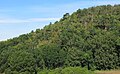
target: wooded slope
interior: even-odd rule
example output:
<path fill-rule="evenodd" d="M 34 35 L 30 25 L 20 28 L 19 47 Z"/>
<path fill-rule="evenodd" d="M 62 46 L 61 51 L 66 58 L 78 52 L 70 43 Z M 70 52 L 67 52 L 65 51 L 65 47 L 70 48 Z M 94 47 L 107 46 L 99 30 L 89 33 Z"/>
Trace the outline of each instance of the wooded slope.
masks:
<path fill-rule="evenodd" d="M 0 42 L 0 72 L 26 72 L 35 73 L 35 74 L 39 71 L 43 69 L 52 69 L 60 67 L 67 67 L 69 66 L 73 67 L 75 66 L 86 67 L 89 68 L 87 69 L 96 70 L 116 69 L 120 68 L 120 5 L 113 5 L 115 6 L 108 5 L 104 5 L 102 6 L 93 7 L 86 9 L 79 9 L 75 12 L 72 14 L 67 13 L 59 20 L 61 21 L 57 21 L 53 24 L 50 23 L 47 27 L 46 25 L 43 29 L 36 29 L 36 32 L 32 31 L 31 33 L 25 34 L 15 38 Z"/>

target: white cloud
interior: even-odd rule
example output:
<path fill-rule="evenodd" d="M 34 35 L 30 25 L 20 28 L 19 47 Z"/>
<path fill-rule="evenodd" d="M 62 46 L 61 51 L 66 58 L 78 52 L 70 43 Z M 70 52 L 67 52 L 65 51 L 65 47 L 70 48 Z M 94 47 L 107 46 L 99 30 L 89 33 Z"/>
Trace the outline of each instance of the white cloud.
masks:
<path fill-rule="evenodd" d="M 49 21 L 53 21 L 51 20 L 56 21 L 60 19 L 61 18 L 31 18 L 33 19 L 28 19 L 29 22 L 38 22 Z"/>
<path fill-rule="evenodd" d="M 26 23 L 39 22 L 43 22 L 52 21 L 56 21 L 60 19 L 61 18 L 32 18 L 28 19 L 0 19 L 0 24 L 11 24 L 22 23 Z"/>
<path fill-rule="evenodd" d="M 12 9 L 0 9 L 0 13 L 3 12 L 12 12 L 16 10 Z"/>

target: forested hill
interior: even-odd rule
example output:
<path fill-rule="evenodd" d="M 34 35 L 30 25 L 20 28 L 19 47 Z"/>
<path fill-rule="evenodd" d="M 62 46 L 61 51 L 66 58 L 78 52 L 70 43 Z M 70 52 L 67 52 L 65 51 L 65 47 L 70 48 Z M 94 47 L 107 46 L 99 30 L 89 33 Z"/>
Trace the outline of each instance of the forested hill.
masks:
<path fill-rule="evenodd" d="M 95 70 L 99 70 L 116 69 L 120 68 L 120 5 L 113 5 L 115 6 L 108 5 L 105 5 L 101 6 L 93 7 L 86 9 L 78 9 L 77 11 L 72 14 L 67 13 L 59 20 L 61 21 L 57 21 L 53 24 L 51 23 L 47 26 L 46 26 L 42 29 L 36 29 L 36 31 L 32 31 L 31 33 L 25 34 L 15 38 L 0 42 L 0 73 L 4 73 L 17 72 L 21 73 L 22 72 L 29 72 L 25 74 L 37 74 L 40 70 L 45 69 L 53 69 L 61 67 L 76 67 L 74 66 L 87 67 L 88 69 Z"/>

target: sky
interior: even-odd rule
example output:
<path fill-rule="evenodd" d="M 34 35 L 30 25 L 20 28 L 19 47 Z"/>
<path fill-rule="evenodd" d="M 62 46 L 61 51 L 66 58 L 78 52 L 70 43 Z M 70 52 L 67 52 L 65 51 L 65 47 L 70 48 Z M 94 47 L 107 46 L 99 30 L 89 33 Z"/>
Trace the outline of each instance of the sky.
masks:
<path fill-rule="evenodd" d="M 120 4 L 120 0 L 1 0 L 0 3 L 0 41 L 6 40 L 14 37 L 18 37 L 19 35 L 28 33 L 32 31 L 33 30 L 40 28 L 40 29 L 47 25 L 51 22 L 59 21 L 59 20 L 65 13 L 69 13 L 71 14 L 76 11 L 76 10 L 90 7 L 94 6 L 103 5 L 111 4 L 112 5 L 116 4 Z"/>

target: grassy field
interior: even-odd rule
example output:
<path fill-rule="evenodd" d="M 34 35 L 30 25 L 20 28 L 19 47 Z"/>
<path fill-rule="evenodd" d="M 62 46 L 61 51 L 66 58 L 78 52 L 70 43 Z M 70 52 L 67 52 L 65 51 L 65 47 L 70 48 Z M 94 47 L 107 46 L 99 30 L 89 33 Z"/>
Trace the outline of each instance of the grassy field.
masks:
<path fill-rule="evenodd" d="M 112 71 L 97 71 L 94 73 L 99 74 L 120 74 L 120 70 L 116 70 Z"/>

